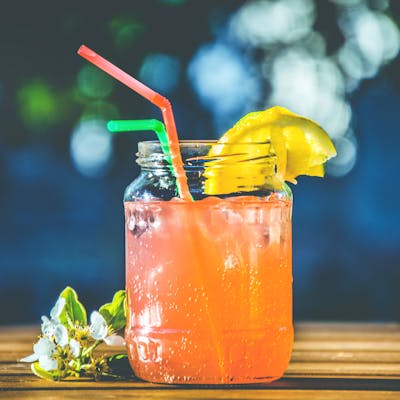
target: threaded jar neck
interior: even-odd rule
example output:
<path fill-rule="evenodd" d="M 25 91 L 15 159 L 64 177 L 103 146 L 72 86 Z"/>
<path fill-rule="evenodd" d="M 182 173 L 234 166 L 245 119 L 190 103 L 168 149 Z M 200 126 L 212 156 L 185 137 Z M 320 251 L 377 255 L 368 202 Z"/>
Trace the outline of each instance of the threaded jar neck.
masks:
<path fill-rule="evenodd" d="M 272 176 L 276 171 L 276 157 L 269 142 L 255 143 L 239 143 L 229 144 L 219 143 L 210 140 L 186 141 L 184 140 L 179 142 L 179 149 L 182 156 L 183 163 L 186 170 L 210 168 L 220 168 L 231 167 L 239 164 L 251 167 L 256 165 L 269 167 L 268 171 Z M 156 141 L 144 141 L 138 143 L 137 163 L 143 169 L 170 169 L 170 164 L 162 150 L 160 142 Z"/>
<path fill-rule="evenodd" d="M 180 141 L 179 146 L 190 191 L 197 194 L 222 196 L 271 192 L 282 190 L 284 183 L 276 176 L 276 157 L 269 142 L 255 143 L 245 143 L 224 144 L 213 141 Z M 163 153 L 161 145 L 158 141 L 146 141 L 138 143 L 137 163 L 140 165 L 142 172 L 155 176 L 163 176 L 163 183 L 169 177 L 169 182 L 174 185 L 174 173 L 168 156 Z"/>

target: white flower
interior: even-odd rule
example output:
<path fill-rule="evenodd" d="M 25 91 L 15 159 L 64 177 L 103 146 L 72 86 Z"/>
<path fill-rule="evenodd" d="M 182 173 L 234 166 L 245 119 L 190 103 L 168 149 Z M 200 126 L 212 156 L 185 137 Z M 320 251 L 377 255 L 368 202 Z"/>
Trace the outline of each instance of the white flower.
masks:
<path fill-rule="evenodd" d="M 56 369 L 58 365 L 56 360 L 53 359 L 52 356 L 56 348 L 56 346 L 53 341 L 45 337 L 46 338 L 40 338 L 38 342 L 34 344 L 33 348 L 34 352 L 33 354 L 22 359 L 19 361 L 26 362 L 34 362 L 39 360 L 39 366 L 43 369 L 48 371 Z"/>
<path fill-rule="evenodd" d="M 52 338 L 58 325 L 60 325 L 59 317 L 67 301 L 63 298 L 59 298 L 50 312 L 51 319 L 45 316 L 40 317 L 42 320 L 41 329 L 44 336 L 50 339 Z"/>
<path fill-rule="evenodd" d="M 39 367 L 47 371 L 49 371 L 56 370 L 58 367 L 58 361 L 46 355 L 44 355 L 39 357 Z"/>
<path fill-rule="evenodd" d="M 56 347 L 54 343 L 50 340 L 47 338 L 40 338 L 38 342 L 33 346 L 34 353 L 38 355 L 38 356 L 42 356 L 46 355 L 47 356 L 51 356 L 53 353 Z"/>
<path fill-rule="evenodd" d="M 65 298 L 60 297 L 57 301 L 54 306 L 50 312 L 50 315 L 51 319 L 56 321 L 59 322 L 59 317 L 66 303 L 66 302 Z"/>
<path fill-rule="evenodd" d="M 45 316 L 42 316 L 41 319 L 42 319 L 41 330 L 44 336 L 48 338 L 51 338 L 54 334 L 56 323 Z"/>
<path fill-rule="evenodd" d="M 90 329 L 90 333 L 93 338 L 97 340 L 103 340 L 106 338 L 108 331 L 107 323 L 102 315 L 97 311 L 93 311 L 90 316 L 90 323 L 91 321 Z"/>
<path fill-rule="evenodd" d="M 80 353 L 80 344 L 77 340 L 73 339 L 71 339 L 69 343 L 70 351 L 71 353 L 74 357 L 78 357 Z"/>
<path fill-rule="evenodd" d="M 19 360 L 22 362 L 26 362 L 30 363 L 34 362 L 38 360 L 38 356 L 34 353 L 35 354 L 32 354 L 28 356 L 21 359 Z"/>
<path fill-rule="evenodd" d="M 104 339 L 104 341 L 107 345 L 112 346 L 125 346 L 125 338 L 119 335 L 113 334 Z"/>
<path fill-rule="evenodd" d="M 93 311 L 90 316 L 90 323 L 91 321 L 90 329 L 90 333 L 93 338 L 97 340 L 103 340 L 107 345 L 114 346 L 125 346 L 125 341 L 123 337 L 116 334 L 115 333 L 108 336 L 108 326 L 106 321 L 102 315 L 97 311 Z"/>
<path fill-rule="evenodd" d="M 68 336 L 68 332 L 67 328 L 63 325 L 61 324 L 57 324 L 54 330 L 54 336 L 55 342 L 61 346 L 63 348 L 67 345 L 69 340 Z"/>

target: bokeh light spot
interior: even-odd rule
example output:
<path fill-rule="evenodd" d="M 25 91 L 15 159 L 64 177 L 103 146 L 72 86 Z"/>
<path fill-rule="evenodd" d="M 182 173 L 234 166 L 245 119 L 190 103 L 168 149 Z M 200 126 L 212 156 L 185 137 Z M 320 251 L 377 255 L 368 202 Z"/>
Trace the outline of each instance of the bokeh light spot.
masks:
<path fill-rule="evenodd" d="M 98 119 L 88 119 L 80 121 L 74 129 L 72 133 L 70 145 L 70 152 L 73 164 L 80 173 L 88 177 L 96 178 L 104 176 L 109 169 L 113 153 L 112 138 L 106 127 L 106 121 Z"/>
<path fill-rule="evenodd" d="M 22 86 L 17 93 L 17 99 L 19 104 L 21 117 L 24 123 L 30 128 L 41 131 L 58 121 L 61 115 L 62 110 L 58 107 L 57 102 L 58 97 L 54 89 L 48 84 L 42 81 L 38 80 Z"/>
<path fill-rule="evenodd" d="M 93 101 L 89 103 L 85 106 L 81 120 L 92 119 L 99 119 L 103 120 L 118 119 L 120 115 L 118 110 L 116 106 L 109 102 L 101 100 L 96 100 L 98 101 Z"/>
<path fill-rule="evenodd" d="M 138 37 L 144 30 L 144 25 L 139 21 L 135 18 L 130 16 L 120 16 L 112 19 L 110 25 L 110 31 L 114 38 L 115 45 L 119 50 L 123 50 L 131 46 Z"/>
<path fill-rule="evenodd" d="M 180 61 L 175 57 L 165 54 L 156 53 L 146 56 L 142 64 L 139 73 L 139 79 L 152 88 L 165 94 L 169 94 L 175 90 L 179 82 L 179 80 L 181 69 Z"/>
<path fill-rule="evenodd" d="M 231 23 L 231 28 L 233 35 L 240 41 L 255 46 L 268 46 L 277 43 L 291 43 L 307 35 L 311 30 L 315 17 L 314 3 L 313 0 L 283 0 L 279 1 L 261 0 L 254 0 L 244 4 L 233 17 Z"/>
<path fill-rule="evenodd" d="M 353 61 L 357 57 L 356 52 L 362 63 L 362 76 L 358 70 L 357 74 L 361 78 L 370 78 L 377 74 L 380 67 L 392 59 L 398 54 L 400 47 L 400 33 L 398 28 L 394 22 L 387 16 L 380 12 L 373 12 L 363 7 L 355 7 L 344 11 L 339 20 L 339 25 L 343 32 L 346 38 L 344 49 L 339 50 L 339 55 L 342 51 L 340 62 L 348 69 L 353 64 L 346 63 L 346 56 L 350 55 L 350 51 L 354 53 L 352 57 Z"/>
<path fill-rule="evenodd" d="M 79 72 L 77 78 L 77 87 L 80 93 L 89 98 L 94 99 L 103 99 L 111 93 L 114 86 L 114 82 L 111 77 L 106 74 L 102 71 L 95 67 L 91 65 L 85 65 Z"/>
<path fill-rule="evenodd" d="M 318 32 L 314 31 L 312 31 L 304 38 L 302 42 L 303 46 L 308 52 L 314 56 L 319 57 L 324 57 L 326 54 L 326 41 L 324 37 Z"/>
<path fill-rule="evenodd" d="M 366 3 L 365 2 L 365 0 L 331 0 L 332 2 L 342 6 L 351 7 Z"/>
<path fill-rule="evenodd" d="M 350 122 L 351 114 L 350 106 L 345 102 L 343 95 L 345 91 L 343 77 L 336 64 L 327 58 L 315 58 L 302 48 L 292 48 L 281 52 L 272 62 L 272 66 L 268 61 L 265 67 L 264 74 L 271 80 L 272 91 L 266 105 L 270 106 L 278 104 L 289 108 L 298 113 L 309 117 L 317 121 L 329 132 L 332 137 L 342 136 L 347 130 Z"/>
<path fill-rule="evenodd" d="M 390 3 L 389 0 L 369 0 L 370 7 L 374 9 L 384 11 L 388 8 Z"/>
<path fill-rule="evenodd" d="M 261 92 L 261 83 L 252 64 L 240 53 L 221 43 L 202 46 L 190 62 L 188 70 L 188 75 L 192 85 L 198 95 L 200 100 L 204 106 L 215 114 L 220 114 L 236 112 L 240 114 L 255 107 L 255 105 L 260 98 Z"/>
<path fill-rule="evenodd" d="M 364 68 L 363 61 L 359 52 L 352 43 L 345 43 L 338 51 L 336 56 L 338 63 L 342 69 L 346 76 L 346 91 L 351 92 L 355 90 L 358 86 L 360 81 L 364 75 Z"/>
<path fill-rule="evenodd" d="M 139 30 L 138 26 L 131 24 L 133 25 L 128 25 L 123 27 L 118 33 L 115 40 L 116 44 L 117 47 L 121 48 L 125 48 L 131 45 L 134 41 L 136 34 Z"/>
<path fill-rule="evenodd" d="M 344 136 L 339 138 L 333 139 L 334 144 L 337 151 L 337 156 L 328 161 L 326 165 L 326 170 L 330 175 L 338 177 L 343 176 L 350 172 L 354 166 L 356 162 L 357 154 L 357 147 L 356 142 L 352 134 L 348 137 Z"/>

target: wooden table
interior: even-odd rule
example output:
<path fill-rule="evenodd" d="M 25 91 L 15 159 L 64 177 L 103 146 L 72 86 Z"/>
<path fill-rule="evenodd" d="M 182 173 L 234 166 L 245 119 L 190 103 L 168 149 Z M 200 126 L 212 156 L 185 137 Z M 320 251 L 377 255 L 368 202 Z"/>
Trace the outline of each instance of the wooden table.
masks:
<path fill-rule="evenodd" d="M 46 381 L 35 377 L 30 371 L 29 365 L 17 362 L 22 357 L 32 353 L 32 342 L 36 339 L 37 330 L 24 327 L 0 327 L 0 398 L 9 399 L 126 399 L 259 399 L 342 399 L 400 399 L 400 324 L 392 323 L 379 324 L 349 323 L 298 323 L 295 328 L 295 343 L 291 363 L 284 377 L 280 380 L 271 384 L 264 384 L 229 387 L 204 387 L 161 385 L 146 383 L 133 378 L 129 381 L 97 382 L 78 380 L 58 383 Z"/>

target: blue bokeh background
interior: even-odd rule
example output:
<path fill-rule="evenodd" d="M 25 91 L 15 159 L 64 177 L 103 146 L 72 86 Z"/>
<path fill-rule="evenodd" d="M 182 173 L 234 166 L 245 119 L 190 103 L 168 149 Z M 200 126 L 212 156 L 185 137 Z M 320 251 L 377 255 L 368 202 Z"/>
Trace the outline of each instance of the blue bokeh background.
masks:
<path fill-rule="evenodd" d="M 45 1 L 38 4 L 16 1 L 5 6 L 0 16 L 0 46 L 2 57 L 0 65 L 0 303 L 2 307 L 0 323 L 35 322 L 50 309 L 58 293 L 67 285 L 74 287 L 89 309 L 108 301 L 114 292 L 124 286 L 124 251 L 123 190 L 138 172 L 134 159 L 137 142 L 148 137 L 146 133 L 116 136 L 112 142 L 112 154 L 97 165 L 79 164 L 70 143 L 79 123 L 92 119 L 161 117 L 158 111 L 123 86 L 103 79 L 102 74 L 91 80 L 93 70 L 81 70 L 88 64 L 74 53 L 82 41 L 131 73 L 164 89 L 174 106 L 179 133 L 182 138 L 215 138 L 250 109 L 261 109 L 270 103 L 261 100 L 272 96 L 274 82 L 252 72 L 247 85 L 253 85 L 252 75 L 261 81 L 254 99 L 239 84 L 229 96 L 249 96 L 244 103 L 234 103 L 219 120 L 209 107 L 223 108 L 228 102 L 211 96 L 209 101 L 196 90 L 193 61 L 200 48 L 226 34 L 230 18 L 248 1 L 151 1 L 92 2 L 70 2 L 63 4 Z M 349 127 L 352 141 L 357 143 L 355 161 L 344 171 L 335 172 L 335 165 L 331 167 L 332 174 L 324 180 L 302 176 L 294 188 L 293 249 L 295 318 L 302 319 L 400 320 L 400 214 L 399 205 L 400 139 L 398 126 L 400 107 L 400 62 L 397 53 L 372 72 L 359 77 L 356 86 L 342 95 L 352 111 Z M 314 4 L 314 19 L 310 28 L 318 30 L 326 42 L 326 57 L 331 57 L 345 40 L 332 15 L 337 17 L 345 1 L 318 2 L 298 0 L 298 7 Z M 400 7 L 396 1 L 349 1 L 346 7 L 363 7 L 386 16 L 396 24 L 400 23 Z M 223 43 L 232 47 L 247 72 L 261 65 L 260 49 L 236 46 L 230 35 Z M 289 43 L 277 41 L 269 54 L 270 58 Z M 108 141 L 100 136 L 99 146 L 111 146 Z M 230 53 L 222 53 L 221 65 Z M 160 79 L 166 72 L 171 79 Z M 150 58 L 154 64 L 144 64 Z"/>

